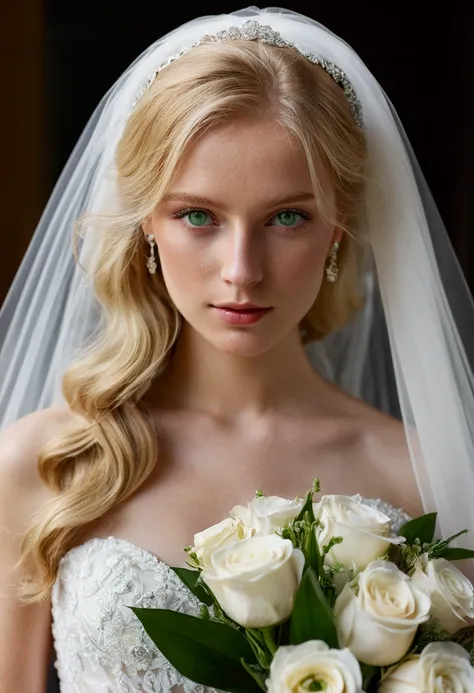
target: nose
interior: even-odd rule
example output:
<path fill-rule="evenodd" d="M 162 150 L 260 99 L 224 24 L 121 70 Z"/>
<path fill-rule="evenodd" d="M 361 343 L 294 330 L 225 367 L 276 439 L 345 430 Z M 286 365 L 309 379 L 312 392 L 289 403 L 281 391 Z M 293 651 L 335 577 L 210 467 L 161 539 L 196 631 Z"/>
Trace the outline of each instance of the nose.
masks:
<path fill-rule="evenodd" d="M 251 285 L 259 283 L 263 277 L 263 261 L 261 244 L 255 233 L 251 229 L 241 226 L 228 231 L 224 242 L 225 244 L 221 273 L 221 277 L 226 283 L 231 284 L 239 288 L 245 288 Z"/>

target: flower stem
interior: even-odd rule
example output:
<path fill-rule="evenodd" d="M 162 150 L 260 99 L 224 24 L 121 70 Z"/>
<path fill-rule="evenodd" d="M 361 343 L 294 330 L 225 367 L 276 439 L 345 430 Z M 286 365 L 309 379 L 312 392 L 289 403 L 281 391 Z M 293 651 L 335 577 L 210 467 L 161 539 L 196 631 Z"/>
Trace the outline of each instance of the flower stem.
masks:
<path fill-rule="evenodd" d="M 261 631 L 263 635 L 264 641 L 272 657 L 273 657 L 278 648 L 274 635 L 273 628 L 262 628 Z"/>
<path fill-rule="evenodd" d="M 253 671 L 251 667 L 247 664 L 243 658 L 242 657 L 241 662 L 242 666 L 245 670 L 255 681 L 262 691 L 266 691 L 267 689 L 264 682 L 257 672 Z"/>

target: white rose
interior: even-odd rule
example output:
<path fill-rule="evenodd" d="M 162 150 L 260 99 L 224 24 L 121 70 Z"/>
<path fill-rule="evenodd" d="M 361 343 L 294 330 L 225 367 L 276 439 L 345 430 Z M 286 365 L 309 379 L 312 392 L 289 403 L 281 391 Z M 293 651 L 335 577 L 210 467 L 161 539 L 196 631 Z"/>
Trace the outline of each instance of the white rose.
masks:
<path fill-rule="evenodd" d="M 330 649 L 327 644 L 321 641 L 308 641 L 298 646 L 283 646 L 278 649 L 271 663 L 270 676 L 266 683 L 268 693 L 302 693 L 311 689 L 311 683 L 314 690 L 320 684 L 319 690 L 323 690 L 327 693 L 362 693 L 362 677 L 360 667 L 356 659 L 348 649 L 340 650 Z"/>
<path fill-rule="evenodd" d="M 327 495 L 322 497 L 320 502 L 314 505 L 315 516 L 322 522 L 323 527 L 317 529 L 317 535 L 318 543 L 321 549 L 334 537 L 342 537 L 342 542 L 333 546 L 326 556 L 329 564 L 337 562 L 347 568 L 354 568 L 358 571 L 363 570 L 372 561 L 385 555 L 391 544 L 402 544 L 406 540 L 402 537 L 395 537 L 391 535 L 391 522 L 388 516 L 358 499 L 352 497 L 340 495 Z"/>
<path fill-rule="evenodd" d="M 431 604 L 430 599 L 425 593 L 412 585 L 409 577 L 402 572 L 392 563 L 381 560 L 372 562 L 358 577 L 354 588 L 349 582 L 335 601 L 335 613 L 341 646 L 349 648 L 360 662 L 376 666 L 388 666 L 398 661 L 406 654 L 412 643 L 419 625 L 427 620 Z"/>
<path fill-rule="evenodd" d="M 389 673 L 379 686 L 379 693 L 439 693 L 443 691 L 450 691 L 458 693 L 472 693 L 474 689 L 474 669 L 471 665 L 469 655 L 465 649 L 457 644 L 449 642 L 438 642 L 427 645 L 419 656 L 413 656 Z"/>
<path fill-rule="evenodd" d="M 245 527 L 250 529 L 252 535 L 264 535 L 271 534 L 280 529 L 290 524 L 298 515 L 303 506 L 304 502 L 302 499 L 290 500 L 282 497 L 274 496 L 261 496 L 255 498 L 245 506 L 235 506 L 229 515 L 242 521 Z"/>
<path fill-rule="evenodd" d="M 210 566 L 202 570 L 202 578 L 212 591 L 221 607 L 231 618 L 244 627 L 253 628 L 272 626 L 288 618 L 292 611 L 295 594 L 300 584 L 304 565 L 304 556 L 301 550 L 294 549 L 291 541 L 274 535 L 252 537 L 229 545 L 212 554 Z"/>
<path fill-rule="evenodd" d="M 191 550 L 196 556 L 201 567 L 206 567 L 210 562 L 211 555 L 217 550 L 231 543 L 241 540 L 245 538 L 245 531 L 242 523 L 232 518 L 226 518 L 226 519 L 202 531 L 194 536 L 194 545 Z"/>
<path fill-rule="evenodd" d="M 428 560 L 425 555 L 418 563 L 416 569 L 411 577 L 412 583 L 425 592 L 430 596 L 432 605 L 431 610 L 431 616 L 437 620 L 442 628 L 452 633 L 469 624 L 465 619 L 474 617 L 474 587 L 467 577 L 455 566 L 443 558 Z"/>

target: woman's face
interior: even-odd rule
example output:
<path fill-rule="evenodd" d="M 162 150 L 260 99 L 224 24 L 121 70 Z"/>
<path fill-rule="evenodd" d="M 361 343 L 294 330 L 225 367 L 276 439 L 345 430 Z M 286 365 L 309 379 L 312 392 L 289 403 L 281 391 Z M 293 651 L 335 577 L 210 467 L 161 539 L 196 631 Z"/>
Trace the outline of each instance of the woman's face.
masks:
<path fill-rule="evenodd" d="M 144 233 L 154 233 L 165 284 L 173 301 L 187 323 L 206 340 L 222 351 L 239 356 L 254 356 L 264 353 L 292 333 L 297 333 L 299 323 L 314 303 L 323 280 L 325 261 L 333 243 L 340 238 L 340 231 L 327 223 L 318 212 L 306 158 L 302 145 L 271 120 L 236 122 L 208 132 L 198 140 L 175 174 L 167 194 L 144 225 Z M 334 194 L 327 184 L 327 195 Z"/>

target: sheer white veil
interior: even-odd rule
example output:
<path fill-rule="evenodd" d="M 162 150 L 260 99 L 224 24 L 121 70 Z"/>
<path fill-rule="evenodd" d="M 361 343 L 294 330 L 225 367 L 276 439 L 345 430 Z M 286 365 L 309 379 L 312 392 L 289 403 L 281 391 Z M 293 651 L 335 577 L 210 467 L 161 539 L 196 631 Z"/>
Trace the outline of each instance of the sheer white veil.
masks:
<path fill-rule="evenodd" d="M 329 377 L 348 390 L 404 420 L 414 468 L 425 509 L 438 512 L 440 530 L 446 537 L 464 528 L 474 530 L 474 313 L 472 301 L 442 222 L 400 122 L 385 93 L 356 53 L 343 41 L 315 21 L 286 10 L 248 8 L 232 14 L 195 19 L 155 42 L 126 70 L 102 100 L 85 129 L 56 186 L 0 313 L 0 422 L 2 427 L 23 415 L 61 399 L 60 376 L 98 326 L 101 318 L 86 273 L 72 256 L 73 223 L 84 211 L 97 211 L 114 201 L 114 152 L 132 105 L 149 76 L 172 56 L 205 36 L 254 18 L 280 32 L 284 39 L 337 64 L 348 76 L 363 107 L 369 162 L 365 218 L 361 231 L 367 245 L 366 302 L 364 309 L 346 328 L 308 349 L 315 364 Z M 81 265 L 87 268 L 94 262 L 95 240 L 86 234 L 79 251 Z M 474 549 L 474 531 L 462 544 Z"/>

